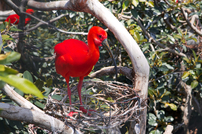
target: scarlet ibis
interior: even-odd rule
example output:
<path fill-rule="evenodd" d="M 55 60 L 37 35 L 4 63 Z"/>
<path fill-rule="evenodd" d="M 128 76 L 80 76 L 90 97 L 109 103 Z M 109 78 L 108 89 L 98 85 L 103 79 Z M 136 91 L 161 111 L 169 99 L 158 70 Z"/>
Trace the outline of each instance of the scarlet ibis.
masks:
<path fill-rule="evenodd" d="M 80 103 L 80 110 L 85 113 L 87 113 L 87 110 L 82 107 L 81 89 L 82 87 L 84 77 L 88 75 L 91 71 L 93 67 L 97 62 L 100 56 L 99 49 L 98 47 L 103 45 L 103 46 L 107 48 L 107 50 L 112 58 L 114 62 L 115 66 L 115 70 L 117 71 L 115 60 L 114 61 L 113 55 L 109 47 L 107 40 L 107 34 L 105 30 L 100 27 L 96 26 L 93 26 L 89 31 L 87 38 L 88 44 L 89 45 L 86 44 L 82 41 L 74 39 L 71 39 L 65 40 L 61 43 L 57 44 L 54 48 L 54 52 L 56 55 L 55 62 L 56 72 L 64 77 L 66 81 L 67 85 L 67 91 L 69 99 L 69 103 L 71 106 L 71 91 L 69 87 L 69 80 L 70 76 L 73 77 L 79 77 L 79 81 L 77 89 L 79 97 Z"/>
<path fill-rule="evenodd" d="M 21 17 L 17 14 L 12 14 L 14 15 L 9 15 L 5 21 L 5 22 L 9 22 L 10 19 L 10 24 L 17 25 L 19 22 L 19 18 Z M 32 9 L 28 9 L 27 8 L 26 13 L 31 14 L 35 13 L 34 12 L 34 10 Z M 26 25 L 30 22 L 31 18 L 29 17 L 28 16 L 25 20 L 25 25 Z"/>

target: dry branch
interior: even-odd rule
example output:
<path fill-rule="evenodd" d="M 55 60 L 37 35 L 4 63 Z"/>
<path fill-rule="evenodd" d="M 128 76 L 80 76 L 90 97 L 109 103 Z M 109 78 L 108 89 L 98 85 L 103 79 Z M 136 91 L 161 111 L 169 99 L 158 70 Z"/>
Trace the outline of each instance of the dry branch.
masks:
<path fill-rule="evenodd" d="M 110 67 L 105 67 L 91 74 L 90 75 L 91 78 L 102 77 L 100 76 L 106 75 L 115 74 L 115 71 L 114 66 L 108 66 Z M 130 80 L 132 81 L 133 77 L 132 75 L 133 73 L 132 69 L 125 67 L 120 66 L 118 67 L 117 68 L 117 73 L 123 74 L 125 76 Z"/>
<path fill-rule="evenodd" d="M 4 118 L 6 118 L 12 120 L 24 121 L 28 123 L 35 124 L 36 124 L 40 127 L 47 129 L 52 132 L 55 133 L 69 134 L 73 134 L 74 132 L 75 131 L 71 128 L 67 126 L 61 121 L 53 117 L 38 111 L 31 109 L 23 108 L 16 106 L 10 104 L 0 103 L 0 110 L 1 108 L 0 116 Z"/>
<path fill-rule="evenodd" d="M 193 30 L 199 35 L 202 36 L 202 31 L 197 29 L 197 27 L 195 27 L 193 23 L 190 22 L 188 18 L 186 13 L 185 12 L 185 8 L 181 7 L 181 10 L 185 19 L 187 23 L 192 29 Z"/>
<path fill-rule="evenodd" d="M 191 112 L 192 100 L 192 93 L 191 95 L 192 90 L 191 86 L 190 86 L 185 83 L 181 81 L 181 84 L 182 86 L 185 90 L 187 96 L 186 101 L 184 108 L 183 120 L 185 125 L 184 128 L 184 132 L 188 134 L 189 134 L 189 121 L 191 114 L 192 110 Z"/>
<path fill-rule="evenodd" d="M 171 125 L 167 125 L 165 132 L 162 134 L 172 134 L 173 128 L 173 126 Z"/>
<path fill-rule="evenodd" d="M 19 106 L 30 109 L 33 109 L 39 112 L 44 113 L 44 112 L 30 102 L 28 101 L 20 95 L 13 90 L 7 83 L 4 87 L 4 88 L 1 89 L 5 94 L 11 98 L 11 100 L 12 100 L 18 104 Z"/>

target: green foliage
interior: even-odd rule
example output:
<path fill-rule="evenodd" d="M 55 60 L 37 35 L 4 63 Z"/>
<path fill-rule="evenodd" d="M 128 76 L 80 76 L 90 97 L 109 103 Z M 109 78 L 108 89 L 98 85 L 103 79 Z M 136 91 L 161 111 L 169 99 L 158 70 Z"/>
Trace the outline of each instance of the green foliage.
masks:
<path fill-rule="evenodd" d="M 148 60 L 150 67 L 149 87 L 148 94 L 149 100 L 147 132 L 153 134 L 163 133 L 168 124 L 177 125 L 183 123 L 182 116 L 183 112 L 181 107 L 185 105 L 186 96 L 184 92 L 184 88 L 180 84 L 181 80 L 192 87 L 192 95 L 199 100 L 202 98 L 202 71 L 201 66 L 202 62 L 200 50 L 190 49 L 186 42 L 192 40 L 196 42 L 202 38 L 195 33 L 191 34 L 186 24 L 182 25 L 182 22 L 185 21 L 180 8 L 183 7 L 196 11 L 188 15 L 190 17 L 195 14 L 199 15 L 199 19 L 201 22 L 202 11 L 202 1 L 196 0 L 193 4 L 189 1 L 180 3 L 176 3 L 171 0 L 167 1 L 171 4 L 161 1 L 156 4 L 152 1 L 144 0 L 135 0 L 113 1 L 103 0 L 102 4 L 112 12 L 126 28 L 139 45 L 144 54 Z M 9 52 L 16 48 L 9 47 L 8 41 L 15 42 L 10 33 L 19 31 L 16 26 L 4 25 L 0 25 L 0 29 L 2 33 L 4 51 L 8 53 L 0 56 L 0 79 L 3 78 L 5 82 L 20 86 L 14 89 L 16 91 L 40 108 L 44 108 L 46 101 L 42 99 L 31 96 L 23 93 L 29 92 L 24 90 L 21 85 L 34 83 L 31 88 L 38 88 L 46 98 L 52 92 L 54 88 L 63 88 L 66 92 L 66 84 L 64 78 L 56 73 L 54 65 L 54 59 L 51 58 L 54 54 L 54 46 L 66 39 L 72 38 L 82 40 L 86 42 L 86 35 L 71 34 L 61 33 L 50 27 L 43 25 L 32 31 L 25 37 L 23 47 L 24 47 L 23 56 L 19 62 L 15 62 L 21 57 L 17 52 Z M 97 25 L 106 28 L 100 21 L 90 14 L 79 12 L 75 12 L 63 10 L 58 10 L 54 12 L 50 11 L 37 11 L 33 14 L 44 21 L 48 21 L 62 14 L 68 14 L 51 24 L 60 29 L 70 32 L 87 32 L 93 25 Z M 115 56 L 118 64 L 127 67 L 132 68 L 132 64 L 125 50 L 110 31 L 108 31 L 108 41 Z M 104 48 L 100 48 L 100 59 L 92 72 L 98 70 L 104 66 L 112 65 L 112 62 L 109 62 L 109 56 Z M 172 53 L 166 49 L 160 47 L 149 38 L 137 22 L 136 19 L 140 19 L 142 25 L 152 38 L 162 44 L 166 47 L 175 51 L 184 53 L 187 57 L 183 57 Z M 0 93 L 1 101 L 15 104 L 2 93 Z M 118 81 L 124 82 L 132 84 L 126 77 L 119 75 Z M 28 29 L 39 22 L 33 19 L 26 27 Z M 76 85 L 79 80 L 75 78 L 70 78 L 70 85 Z M 90 101 L 95 107 L 102 103 L 93 99 Z M 53 95 L 52 98 L 60 101 L 63 97 L 59 95 Z M 100 79 L 107 80 L 115 80 L 110 76 L 104 76 Z M 176 29 L 173 30 L 166 22 L 167 19 Z M 85 94 L 93 94 L 93 90 L 88 90 Z M 108 105 L 102 105 L 101 109 L 108 109 Z M 78 100 L 78 96 L 72 96 L 72 100 Z M 5 119 L 1 119 L 0 123 L 6 123 Z M 113 101 L 110 97 L 106 99 L 112 103 Z M 39 95 L 37 90 L 33 95 Z M 1 87 L 6 83 L 0 82 Z M 82 88 L 82 93 L 86 90 Z M 97 133 L 92 130 L 91 133 Z M 24 132 L 28 131 L 24 128 Z M 49 60 L 44 59 L 49 57 Z M 17 89 L 23 89 L 23 91 Z M 39 130 L 42 133 L 46 133 Z"/>

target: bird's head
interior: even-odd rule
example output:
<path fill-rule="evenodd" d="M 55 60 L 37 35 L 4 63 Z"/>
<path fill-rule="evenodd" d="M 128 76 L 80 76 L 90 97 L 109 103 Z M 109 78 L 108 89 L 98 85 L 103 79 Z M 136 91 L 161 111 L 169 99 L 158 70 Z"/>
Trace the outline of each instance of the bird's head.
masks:
<path fill-rule="evenodd" d="M 101 46 L 103 45 L 108 52 L 114 63 L 116 76 L 117 79 L 117 69 L 116 62 L 113 56 L 113 54 L 108 43 L 107 38 L 107 32 L 102 28 L 97 26 L 93 26 L 89 31 L 88 36 L 88 40 L 93 39 L 95 45 L 97 46 Z"/>
<path fill-rule="evenodd" d="M 89 34 L 89 38 L 93 39 L 95 45 L 98 46 L 102 46 L 102 42 L 106 39 L 107 39 L 107 32 L 102 28 L 97 26 L 93 26 L 89 31 L 88 36 Z"/>
<path fill-rule="evenodd" d="M 34 12 L 34 10 L 32 9 L 28 9 L 27 8 L 26 13 L 31 14 L 35 13 Z"/>

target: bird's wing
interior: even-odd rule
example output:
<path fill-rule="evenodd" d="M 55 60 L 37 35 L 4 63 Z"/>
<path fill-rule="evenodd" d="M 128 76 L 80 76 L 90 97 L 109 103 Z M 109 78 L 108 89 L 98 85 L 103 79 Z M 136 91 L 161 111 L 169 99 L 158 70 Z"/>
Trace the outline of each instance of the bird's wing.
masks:
<path fill-rule="evenodd" d="M 55 55 L 63 55 L 68 53 L 69 55 L 73 55 L 71 56 L 78 54 L 76 55 L 81 55 L 82 53 L 84 54 L 88 53 L 88 46 L 82 41 L 74 39 L 68 39 L 70 40 L 66 40 L 58 44 L 54 47 L 55 51 L 53 52 L 57 54 Z"/>
<path fill-rule="evenodd" d="M 78 40 L 72 39 L 68 39 L 70 40 L 66 40 L 61 43 L 57 44 L 54 48 L 55 50 L 54 52 L 56 53 L 55 64 L 57 73 L 63 75 L 61 76 L 65 77 L 65 75 L 69 73 L 69 71 L 73 72 L 75 71 L 77 67 L 81 67 L 86 61 L 88 57 L 88 46 L 83 42 Z"/>

